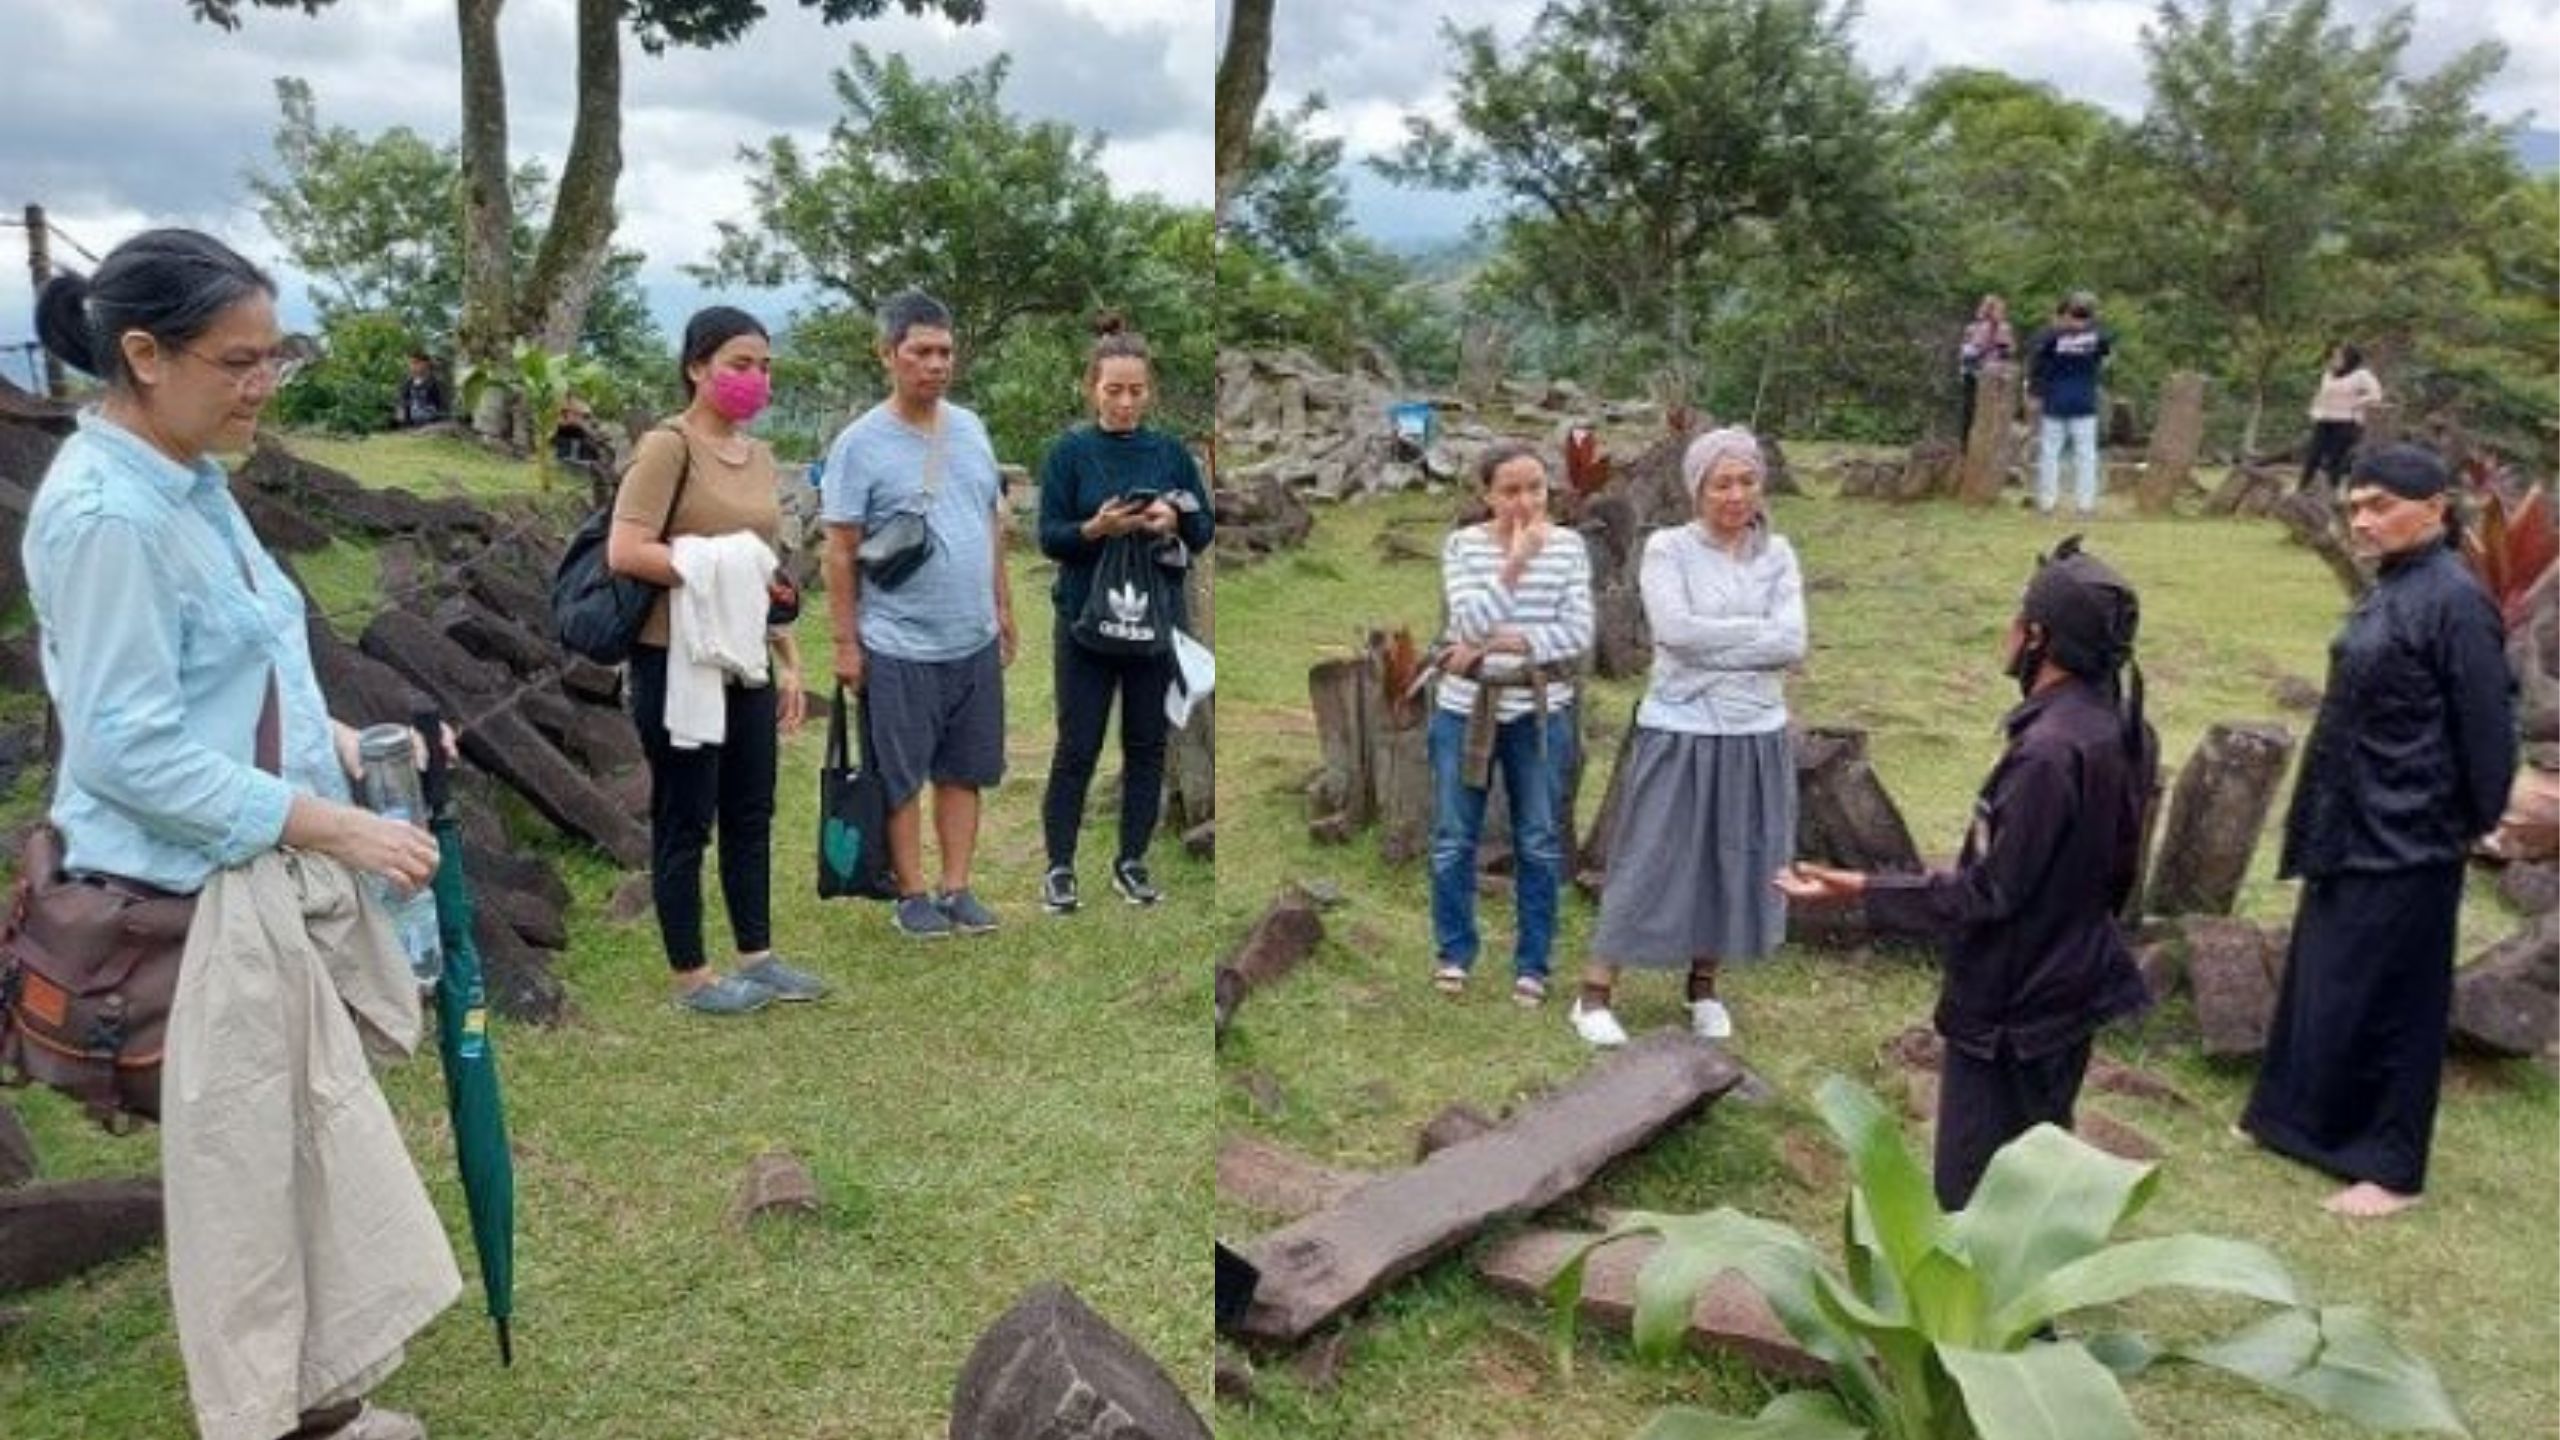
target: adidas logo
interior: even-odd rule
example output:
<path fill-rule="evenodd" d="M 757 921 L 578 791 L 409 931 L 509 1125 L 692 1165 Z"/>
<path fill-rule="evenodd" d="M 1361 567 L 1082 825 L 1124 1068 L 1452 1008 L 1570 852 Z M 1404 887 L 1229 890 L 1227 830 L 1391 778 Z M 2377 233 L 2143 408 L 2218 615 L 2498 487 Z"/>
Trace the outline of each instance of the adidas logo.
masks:
<path fill-rule="evenodd" d="M 1132 582 L 1125 582 L 1105 592 L 1105 596 L 1112 618 L 1096 626 L 1100 633 L 1111 638 L 1144 644 L 1155 642 L 1157 631 L 1149 621 L 1150 597 Z"/>
<path fill-rule="evenodd" d="M 1126 582 L 1108 592 L 1107 598 L 1115 619 L 1126 625 L 1137 625 L 1146 618 L 1149 598 L 1132 583 Z"/>

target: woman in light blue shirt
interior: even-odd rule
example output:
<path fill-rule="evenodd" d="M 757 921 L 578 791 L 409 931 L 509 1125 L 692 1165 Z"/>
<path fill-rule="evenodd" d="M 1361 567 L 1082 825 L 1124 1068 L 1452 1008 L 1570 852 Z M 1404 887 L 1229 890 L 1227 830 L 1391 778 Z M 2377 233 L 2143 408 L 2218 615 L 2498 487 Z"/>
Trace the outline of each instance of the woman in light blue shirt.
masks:
<path fill-rule="evenodd" d="M 426 885 L 437 866 L 437 845 L 423 829 L 348 804 L 355 733 L 330 719 L 308 654 L 303 598 L 255 541 L 212 454 L 244 452 L 285 371 L 271 279 L 220 242 L 191 231 L 145 232 L 113 250 L 92 278 L 58 276 L 38 298 L 37 333 L 55 357 L 104 381 L 105 394 L 55 456 L 33 509 L 22 550 L 62 745 L 50 818 L 63 837 L 66 868 L 193 894 L 218 870 L 238 865 L 281 844 L 321 854 L 408 888 Z M 342 1440 L 411 1440 L 425 1433 L 412 1419 L 350 1399 L 305 1415 L 307 1433 Z M 255 763 L 264 729 L 280 762 L 274 774 Z M 223 1339 L 182 1336 L 182 1351 Z"/>

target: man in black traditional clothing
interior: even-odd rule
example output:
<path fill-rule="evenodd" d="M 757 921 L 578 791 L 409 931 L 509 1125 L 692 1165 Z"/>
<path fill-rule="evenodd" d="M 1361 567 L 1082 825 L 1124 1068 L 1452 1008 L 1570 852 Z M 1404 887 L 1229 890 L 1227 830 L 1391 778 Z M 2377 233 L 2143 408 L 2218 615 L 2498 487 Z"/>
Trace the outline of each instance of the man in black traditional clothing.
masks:
<path fill-rule="evenodd" d="M 1868 920 L 1881 927 L 1943 936 L 1947 948 L 1935 1027 L 1945 1039 L 1937 1122 L 1935 1188 L 1942 1208 L 1964 1207 L 1997 1149 L 2042 1122 L 2068 1129 L 2098 1028 L 2151 1002 L 2116 918 L 2138 875 L 2143 812 L 2157 780 L 2157 742 L 2143 719 L 2139 668 L 2125 681 L 2140 618 L 2134 589 L 2073 537 L 2040 562 L 2004 641 L 2006 667 L 2026 698 L 2005 720 L 2009 743 L 1980 794 L 1957 868 L 1924 874 L 1864 874 L 1803 863 L 1778 876 L 1778 887 L 1799 903 L 1863 900 Z"/>
<path fill-rule="evenodd" d="M 2449 510 L 2447 466 L 2427 449 L 2403 444 L 2360 457 L 2350 474 L 2347 497 L 2352 545 L 2381 565 L 2376 583 L 2357 603 L 2332 648 L 2329 678 L 2288 813 L 2280 874 L 2304 882 L 2268 1049 L 2241 1127 L 2262 1145 L 2353 1182 L 2325 1202 L 2332 1213 L 2369 1219 L 2409 1207 L 2423 1191 L 2450 1017 L 2457 922 L 2469 846 L 2498 822 L 2518 755 L 2513 689 L 2496 605 L 2458 558 L 2458 517 Z"/>

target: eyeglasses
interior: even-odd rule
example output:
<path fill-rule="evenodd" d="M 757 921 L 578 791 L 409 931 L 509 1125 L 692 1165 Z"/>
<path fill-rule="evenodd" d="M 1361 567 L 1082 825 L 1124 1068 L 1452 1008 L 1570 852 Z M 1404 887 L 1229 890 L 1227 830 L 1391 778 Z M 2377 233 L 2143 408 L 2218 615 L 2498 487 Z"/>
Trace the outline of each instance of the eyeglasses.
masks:
<path fill-rule="evenodd" d="M 176 349 L 221 371 L 230 381 L 235 391 L 246 392 L 260 376 L 264 375 L 268 391 L 278 390 L 308 363 L 303 356 L 279 349 L 246 356 L 219 357 L 211 356 L 185 345 L 174 345 Z"/>

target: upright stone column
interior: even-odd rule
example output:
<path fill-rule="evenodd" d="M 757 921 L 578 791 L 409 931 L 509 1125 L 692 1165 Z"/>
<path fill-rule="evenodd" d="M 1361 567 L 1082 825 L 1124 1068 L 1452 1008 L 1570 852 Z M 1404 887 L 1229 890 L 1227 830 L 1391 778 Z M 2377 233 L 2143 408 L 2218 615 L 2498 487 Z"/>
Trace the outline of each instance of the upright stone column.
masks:
<path fill-rule="evenodd" d="M 2139 510 L 2145 514 L 2167 513 L 2179 491 L 2191 481 L 2201 443 L 2204 417 L 2205 377 L 2194 371 L 2175 371 L 2164 381 L 2158 419 L 2153 429 L 2138 496 Z"/>
<path fill-rule="evenodd" d="M 2013 417 L 2017 401 L 2018 372 L 2015 366 L 2000 361 L 1984 364 L 1977 375 L 1975 407 L 1971 427 L 1966 437 L 1957 488 L 1965 504 L 1986 505 L 1996 502 L 2015 457 L 2017 428 Z"/>

